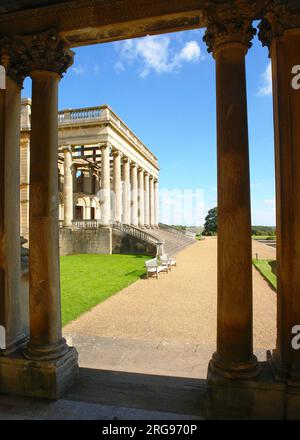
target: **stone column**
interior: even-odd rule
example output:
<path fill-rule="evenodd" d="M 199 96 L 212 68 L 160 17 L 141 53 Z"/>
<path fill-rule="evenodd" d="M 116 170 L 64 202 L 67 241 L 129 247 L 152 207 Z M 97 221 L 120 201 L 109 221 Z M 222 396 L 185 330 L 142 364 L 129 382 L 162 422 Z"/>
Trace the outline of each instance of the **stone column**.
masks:
<path fill-rule="evenodd" d="M 138 223 L 140 228 L 144 228 L 145 225 L 144 216 L 144 172 L 143 168 L 139 168 L 138 171 Z"/>
<path fill-rule="evenodd" d="M 155 227 L 155 209 L 154 190 L 154 177 L 152 176 L 150 176 L 149 181 L 149 192 L 150 210 L 150 227 L 153 228 Z"/>
<path fill-rule="evenodd" d="M 53 30 L 52 31 L 24 38 L 26 49 L 23 61 L 32 79 L 32 97 L 30 175 L 30 229 L 29 233 L 30 243 L 29 279 L 30 297 L 30 339 L 24 355 L 31 360 L 46 361 L 56 361 L 49 370 L 39 373 L 40 387 L 49 387 L 53 384 L 47 376 L 65 374 L 63 382 L 71 380 L 76 369 L 77 359 L 76 351 L 68 347 L 62 336 L 60 289 L 59 250 L 58 207 L 58 171 L 57 167 L 58 159 L 58 84 L 63 72 L 72 64 L 73 54 Z M 50 389 L 56 396 L 61 390 L 62 384 L 56 378 L 56 389 Z M 63 365 L 57 360 L 64 358 Z"/>
<path fill-rule="evenodd" d="M 149 173 L 145 171 L 144 176 L 144 217 L 145 227 L 148 228 L 150 227 L 150 208 L 149 189 Z"/>
<path fill-rule="evenodd" d="M 122 196 L 121 189 L 121 155 L 120 151 L 116 150 L 115 150 L 113 154 L 113 177 L 114 199 L 114 220 L 117 222 L 121 222 L 121 211 L 122 203 L 121 194 Z"/>
<path fill-rule="evenodd" d="M 158 179 L 155 179 L 154 182 L 154 225 L 157 229 L 159 222 L 159 192 Z"/>
<path fill-rule="evenodd" d="M 64 185 L 63 190 L 64 212 L 64 227 L 72 227 L 73 213 L 73 171 L 72 166 L 73 168 L 72 157 L 72 150 L 70 146 L 68 146 L 63 148 L 64 156 Z"/>
<path fill-rule="evenodd" d="M 122 207 L 123 211 L 122 218 L 122 222 L 126 224 L 130 224 L 130 159 L 126 157 L 124 157 L 123 162 L 122 172 L 123 176 L 122 175 L 123 191 L 123 200 Z"/>
<path fill-rule="evenodd" d="M 0 292 L 0 328 L 2 336 L 0 340 L 0 354 L 8 354 L 21 344 L 28 337 L 28 298 L 20 289 L 21 266 L 20 255 L 20 132 L 21 89 L 23 82 L 23 73 L 15 73 L 20 71 L 13 68 L 23 69 L 20 59 L 5 39 L 0 41 L 0 48 L 1 64 L 6 68 L 1 70 L 1 75 L 4 75 L 2 86 L 6 88 L 0 90 Z M 14 60 L 18 62 L 18 66 L 13 65 Z"/>
<path fill-rule="evenodd" d="M 300 323 L 300 297 L 299 293 L 300 283 L 300 207 L 299 199 L 300 189 L 300 44 L 300 10 L 293 12 L 278 2 L 273 2 L 273 7 L 268 10 L 265 18 L 260 25 L 259 39 L 270 48 L 270 54 L 272 61 L 273 91 L 275 138 L 275 144 L 277 225 L 276 229 L 277 275 L 277 337 L 276 350 L 268 357 L 276 377 L 300 385 L 300 350 L 296 342 Z"/>
<path fill-rule="evenodd" d="M 110 213 L 111 209 L 110 198 L 110 147 L 107 143 L 101 146 L 101 188 L 100 192 L 101 210 L 102 215 L 101 220 L 103 226 L 109 226 L 110 222 Z"/>
<path fill-rule="evenodd" d="M 138 195 L 137 174 L 137 164 L 133 163 L 132 162 L 131 169 L 131 223 L 132 225 L 137 227 L 138 225 Z"/>
<path fill-rule="evenodd" d="M 248 133 L 245 66 L 245 56 L 255 33 L 251 18 L 244 16 L 244 6 L 251 8 L 251 2 L 244 1 L 229 9 L 228 5 L 215 7 L 212 14 L 208 15 L 207 30 L 204 39 L 213 55 L 216 63 L 217 129 L 218 191 L 218 300 L 217 323 L 217 350 L 210 362 L 209 374 L 215 374 L 234 379 L 242 379 L 256 376 L 259 372 L 257 360 L 253 353 L 252 273 L 251 226 Z"/>

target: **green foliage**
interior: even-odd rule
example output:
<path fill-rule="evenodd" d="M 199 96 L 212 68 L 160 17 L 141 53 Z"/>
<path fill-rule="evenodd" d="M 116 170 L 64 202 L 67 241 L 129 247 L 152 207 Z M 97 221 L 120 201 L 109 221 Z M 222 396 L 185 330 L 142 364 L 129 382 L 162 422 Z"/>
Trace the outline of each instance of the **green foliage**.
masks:
<path fill-rule="evenodd" d="M 62 319 L 63 325 L 65 325 L 104 300 L 139 279 L 145 272 L 144 262 L 150 257 L 138 255 L 85 255 L 79 255 L 65 256 L 60 258 L 61 274 L 62 308 Z"/>
<path fill-rule="evenodd" d="M 216 207 L 209 210 L 207 215 L 205 219 L 204 228 L 202 235 L 209 236 L 216 235 L 217 233 L 217 207 Z"/>
<path fill-rule="evenodd" d="M 275 236 L 276 234 L 276 229 L 275 227 L 265 226 L 252 226 L 252 235 L 255 236 Z"/>

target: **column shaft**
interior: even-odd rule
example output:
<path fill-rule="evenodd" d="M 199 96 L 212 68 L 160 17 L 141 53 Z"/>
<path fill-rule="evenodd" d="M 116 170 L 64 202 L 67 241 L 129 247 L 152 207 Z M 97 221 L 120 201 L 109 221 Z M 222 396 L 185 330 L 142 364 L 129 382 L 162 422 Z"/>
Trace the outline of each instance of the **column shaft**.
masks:
<path fill-rule="evenodd" d="M 154 219 L 154 223 L 155 227 L 158 227 L 159 221 L 159 191 L 158 180 L 155 180 L 154 183 Z"/>
<path fill-rule="evenodd" d="M 114 198 L 114 220 L 117 222 L 121 222 L 121 202 L 122 204 L 121 195 L 121 154 L 119 151 L 115 151 L 113 155 L 113 176 Z"/>
<path fill-rule="evenodd" d="M 145 227 L 150 227 L 150 207 L 149 202 L 150 204 L 149 197 L 149 175 L 150 174 L 146 173 L 144 175 L 145 178 L 144 183 L 144 215 Z"/>
<path fill-rule="evenodd" d="M 72 227 L 73 213 L 73 183 L 72 156 L 72 152 L 71 147 L 64 148 L 64 185 L 63 189 L 64 211 L 64 226 L 68 227 Z"/>
<path fill-rule="evenodd" d="M 1 178 L 0 215 L 0 284 L 1 291 L 0 300 L 0 324 L 4 329 L 4 336 L 0 348 L 7 352 L 27 337 L 28 319 L 28 298 L 20 290 L 21 265 L 20 260 L 20 120 L 21 92 L 20 85 L 6 75 L 6 89 L 1 91 L 0 108 L 0 161 L 2 169 L 0 170 Z"/>
<path fill-rule="evenodd" d="M 122 219 L 123 223 L 128 224 L 130 224 L 130 160 L 126 157 L 123 162 L 123 166 L 122 170 L 123 174 L 122 178 L 123 180 L 123 210 Z"/>
<path fill-rule="evenodd" d="M 151 176 L 149 182 L 149 194 L 150 212 L 150 227 L 153 228 L 155 227 L 155 208 L 154 189 L 154 180 L 153 176 Z"/>
<path fill-rule="evenodd" d="M 100 193 L 101 207 L 102 217 L 101 221 L 103 226 L 109 226 L 110 222 L 110 213 L 111 209 L 110 196 L 110 150 L 108 145 L 102 145 L 101 148 L 101 188 Z"/>
<path fill-rule="evenodd" d="M 31 131 L 30 182 L 30 278 L 29 282 L 30 288 L 30 342 L 27 347 L 26 356 L 33 358 L 49 359 L 58 357 L 68 350 L 62 337 L 60 291 L 59 250 L 58 223 L 58 172 L 57 168 L 58 154 L 58 123 L 57 118 L 59 74 L 43 71 L 34 71 L 32 75 L 32 106 Z"/>
<path fill-rule="evenodd" d="M 138 195 L 137 174 L 137 166 L 136 164 L 132 164 L 131 169 L 131 224 L 134 226 L 138 226 Z"/>
<path fill-rule="evenodd" d="M 252 319 L 252 261 L 251 238 L 250 188 L 249 169 L 248 134 L 245 65 L 245 46 L 237 44 L 221 46 L 220 50 L 215 54 L 216 62 L 217 106 L 217 139 L 218 161 L 218 303 L 217 326 L 217 352 L 214 356 L 214 365 L 217 371 L 225 376 L 234 377 L 247 377 L 257 374 L 256 359 L 253 354 Z"/>
<path fill-rule="evenodd" d="M 138 222 L 140 227 L 142 228 L 145 226 L 144 213 L 144 171 L 141 167 L 138 171 Z"/>
<path fill-rule="evenodd" d="M 277 212 L 277 238 L 276 242 L 277 258 L 277 336 L 276 349 L 272 357 L 272 363 L 275 367 L 276 374 L 300 382 L 300 350 L 292 343 L 299 331 L 300 319 L 300 227 L 300 127 L 300 78 L 296 81 L 295 67 L 300 65 L 300 36 L 299 29 L 289 32 L 282 38 L 274 39 L 271 48 L 271 53 L 273 72 L 274 115 L 275 131 L 276 194 Z"/>

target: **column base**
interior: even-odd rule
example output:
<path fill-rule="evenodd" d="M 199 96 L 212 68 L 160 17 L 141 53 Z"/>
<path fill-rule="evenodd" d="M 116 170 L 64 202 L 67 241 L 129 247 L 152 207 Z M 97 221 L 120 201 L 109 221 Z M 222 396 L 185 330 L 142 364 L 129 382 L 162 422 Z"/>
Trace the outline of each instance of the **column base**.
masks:
<path fill-rule="evenodd" d="M 285 382 L 289 385 L 293 387 L 300 388 L 300 371 L 298 370 L 294 370 L 292 369 L 288 371 L 284 371 L 280 364 L 280 361 L 276 350 L 271 351 L 267 351 L 267 360 L 272 370 L 273 375 L 276 381 L 281 382 Z"/>
<path fill-rule="evenodd" d="M 25 357 L 30 360 L 38 360 L 42 361 L 47 360 L 54 360 L 59 358 L 63 356 L 67 353 L 69 349 L 64 338 L 62 338 L 57 344 L 45 345 L 40 346 L 34 345 L 29 342 L 26 347 L 23 353 Z"/>
<path fill-rule="evenodd" d="M 254 378 L 243 380 L 231 379 L 218 375 L 211 367 L 212 363 L 210 362 L 207 375 L 208 387 L 206 406 L 206 417 L 212 419 L 281 419 L 290 418 L 292 414 L 300 418 L 300 393 L 294 398 L 293 405 L 290 405 L 290 411 L 286 406 L 286 385 L 275 381 L 270 367 L 267 362 L 260 362 L 258 365 L 260 373 Z"/>
<path fill-rule="evenodd" d="M 209 365 L 210 370 L 214 372 L 218 375 L 225 378 L 242 380 L 256 377 L 260 372 L 260 366 L 255 355 L 252 355 L 251 359 L 247 363 L 239 362 L 233 362 L 229 363 L 224 361 L 216 351 L 213 355 Z"/>
<path fill-rule="evenodd" d="M 22 350 L 18 350 L 10 356 L 0 357 L 0 393 L 31 397 L 51 399 L 55 400 L 61 397 L 66 390 L 71 386 L 78 376 L 78 355 L 75 348 L 67 346 L 67 350 L 64 355 L 57 359 L 49 360 L 31 360 L 24 358 Z"/>

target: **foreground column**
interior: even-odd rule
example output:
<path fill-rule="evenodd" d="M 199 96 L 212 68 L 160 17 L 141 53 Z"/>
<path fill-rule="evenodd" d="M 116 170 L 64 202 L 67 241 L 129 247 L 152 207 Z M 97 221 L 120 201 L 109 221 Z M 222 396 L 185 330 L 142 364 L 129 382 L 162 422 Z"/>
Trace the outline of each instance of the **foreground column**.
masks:
<path fill-rule="evenodd" d="M 63 190 L 64 212 L 64 227 L 71 227 L 73 218 L 73 178 L 72 150 L 70 146 L 63 148 L 64 156 L 64 185 Z"/>
<path fill-rule="evenodd" d="M 6 67 L 1 69 L 1 81 L 0 100 L 0 173 L 1 178 L 0 193 L 0 322 L 0 355 L 7 355 L 23 343 L 28 338 L 28 292 L 22 292 L 20 284 L 21 274 L 20 247 L 20 123 L 21 89 L 23 82 L 23 74 L 11 69 L 11 57 L 20 61 L 17 54 L 11 48 L 8 41 L 2 40 L 0 46 L 1 64 Z"/>
<path fill-rule="evenodd" d="M 259 371 L 256 358 L 253 354 L 252 320 L 252 264 L 250 198 L 248 135 L 245 66 L 245 56 L 255 33 L 250 20 L 242 16 L 236 17 L 238 10 L 232 7 L 232 21 L 227 7 L 225 20 L 221 9 L 216 8 L 216 22 L 211 21 L 212 17 L 208 20 L 208 28 L 204 38 L 214 56 L 216 63 L 217 125 L 218 183 L 218 301 L 217 324 L 217 350 L 210 363 L 210 371 L 225 377 L 241 379 L 257 375 Z M 236 26 L 236 19 L 240 25 Z"/>
<path fill-rule="evenodd" d="M 122 205 L 123 211 L 122 218 L 122 222 L 126 224 L 130 224 L 130 162 L 129 158 L 124 157 L 123 162 L 123 166 L 122 170 L 123 176 L 122 175 L 123 187 L 123 198 Z"/>
<path fill-rule="evenodd" d="M 143 228 L 145 226 L 144 217 L 144 172 L 143 168 L 139 168 L 138 171 L 138 221 L 139 227 Z"/>
<path fill-rule="evenodd" d="M 101 187 L 100 194 L 102 218 L 102 226 L 109 226 L 110 222 L 110 212 L 111 208 L 110 203 L 110 148 L 108 144 L 106 144 L 101 146 Z"/>
<path fill-rule="evenodd" d="M 120 151 L 116 150 L 113 154 L 113 177 L 114 199 L 114 220 L 117 222 L 121 222 L 121 201 L 122 203 L 121 196 L 121 155 Z"/>
<path fill-rule="evenodd" d="M 68 347 L 62 336 L 60 289 L 58 218 L 58 177 L 57 172 L 58 150 L 58 120 L 57 116 L 58 98 L 58 84 L 63 72 L 72 64 L 72 54 L 54 32 L 46 32 L 25 40 L 28 45 L 27 53 L 31 54 L 28 60 L 28 70 L 32 79 L 31 151 L 30 160 L 30 267 L 29 285 L 30 289 L 30 339 L 24 355 L 31 360 L 47 361 L 47 363 L 29 364 L 28 369 L 32 365 L 39 369 L 39 381 L 31 383 L 36 385 L 35 395 L 42 395 L 57 397 L 72 381 L 77 370 L 77 358 L 76 351 Z M 33 370 L 32 375 L 36 374 Z"/>
<path fill-rule="evenodd" d="M 131 169 L 131 224 L 134 226 L 138 226 L 138 201 L 137 194 L 138 196 L 137 189 L 138 191 L 137 182 L 137 164 L 133 163 L 132 162 Z"/>
<path fill-rule="evenodd" d="M 275 137 L 276 186 L 277 222 L 276 230 L 277 272 L 277 337 L 276 350 L 269 357 L 276 378 L 300 385 L 300 346 L 299 342 L 300 324 L 300 201 L 300 96 L 300 10 L 293 12 L 275 1 L 260 26 L 259 36 L 261 41 L 270 48 L 270 55 L 272 59 Z"/>
<path fill-rule="evenodd" d="M 145 171 L 144 176 L 144 215 L 145 227 L 148 228 L 150 227 L 150 208 L 149 189 L 149 173 Z"/>

